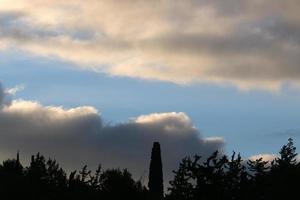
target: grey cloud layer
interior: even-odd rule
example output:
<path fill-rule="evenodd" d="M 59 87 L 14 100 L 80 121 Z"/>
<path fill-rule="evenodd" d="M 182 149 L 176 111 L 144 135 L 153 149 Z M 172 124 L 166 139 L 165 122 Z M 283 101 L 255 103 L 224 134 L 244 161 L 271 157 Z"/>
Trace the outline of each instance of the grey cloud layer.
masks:
<path fill-rule="evenodd" d="M 80 168 L 83 164 L 87 164 L 94 169 L 100 162 L 105 167 L 121 167 L 130 169 L 137 179 L 147 174 L 151 148 L 153 141 L 160 141 L 162 148 L 163 159 L 166 176 L 166 180 L 171 177 L 171 171 L 177 167 L 178 163 L 184 156 L 198 154 L 205 156 L 218 149 L 222 151 L 224 143 L 223 138 L 204 138 L 194 126 L 186 114 L 182 113 L 162 113 L 146 115 L 133 119 L 125 123 L 116 125 L 104 125 L 98 111 L 92 107 L 80 107 L 69 109 L 65 109 L 61 107 L 50 106 L 46 107 L 36 102 L 20 100 L 15 100 L 8 104 L 2 104 L 0 111 L 0 158 L 4 159 L 10 156 L 15 156 L 16 150 L 20 150 L 22 158 L 28 158 L 32 154 L 39 152 L 47 156 L 54 157 L 68 169 Z M 3 94 L 3 90 L 0 90 L 0 94 Z"/>
<path fill-rule="evenodd" d="M 77 63 L 79 67 L 118 76 L 125 76 L 148 79 L 153 79 L 183 84 L 198 82 L 205 82 L 221 84 L 232 84 L 243 89 L 247 89 L 255 87 L 274 90 L 279 89 L 282 84 L 286 82 L 299 86 L 300 72 L 299 65 L 300 29 L 299 0 L 267 0 L 263 1 L 255 0 L 218 0 L 214 1 L 194 0 L 179 1 L 167 0 L 144 1 L 140 0 L 128 0 L 120 2 L 112 0 L 98 1 L 94 0 L 82 1 L 32 0 L 30 4 L 23 0 L 0 0 L 0 46 L 5 49 L 11 46 L 16 46 L 26 51 L 44 56 L 52 56 Z"/>

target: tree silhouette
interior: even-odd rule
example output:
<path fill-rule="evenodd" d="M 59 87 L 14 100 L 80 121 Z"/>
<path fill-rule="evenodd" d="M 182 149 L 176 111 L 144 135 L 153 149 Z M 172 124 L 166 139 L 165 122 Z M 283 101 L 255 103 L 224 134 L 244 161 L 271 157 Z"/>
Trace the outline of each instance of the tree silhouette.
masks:
<path fill-rule="evenodd" d="M 291 199 L 295 197 L 295 192 L 298 188 L 300 177 L 300 165 L 296 159 L 297 153 L 292 139 L 289 139 L 287 144 L 283 146 L 279 152 L 280 156 L 273 161 L 270 168 L 269 161 L 265 161 L 261 158 L 254 160 L 243 161 L 241 155 L 234 152 L 229 159 L 224 155 L 218 155 L 218 152 L 215 152 L 204 161 L 201 160 L 201 156 L 196 155 L 192 158 L 188 157 L 184 158 L 181 162 L 179 168 L 175 173 L 174 180 L 170 181 L 170 185 L 169 192 L 166 197 L 167 200 L 194 200 L 198 199 L 211 200 L 225 200 L 229 199 L 244 200 L 256 199 L 261 200 L 286 199 Z"/>
<path fill-rule="evenodd" d="M 145 188 L 138 182 L 134 181 L 131 174 L 126 169 L 122 171 L 118 169 L 112 169 L 104 171 L 101 175 L 100 180 L 100 187 L 102 191 L 104 199 L 108 199 L 115 200 L 124 199 L 139 200 L 137 199 L 145 198 L 144 193 Z"/>
<path fill-rule="evenodd" d="M 175 176 L 171 183 L 165 198 L 163 192 L 162 165 L 160 147 L 159 143 L 155 142 L 152 149 L 149 178 L 149 190 L 139 181 L 135 181 L 132 177 L 131 173 L 126 169 L 109 169 L 103 170 L 100 164 L 94 173 L 85 165 L 78 171 L 73 171 L 69 175 L 62 169 L 56 161 L 51 158 L 47 159 L 39 153 L 32 156 L 29 166 L 23 167 L 20 161 L 18 153 L 16 158 L 5 160 L 0 166 L 0 198 L 4 200 L 30 199 L 35 200 L 61 200 L 66 199 L 79 200 L 83 199 L 92 200 L 118 200 L 122 199 L 141 200 L 147 199 L 152 200 L 162 199 L 170 200 L 252 200 L 297 199 L 296 192 L 298 188 L 300 177 L 300 165 L 297 159 L 296 147 L 295 147 L 292 139 L 289 139 L 287 144 L 283 145 L 279 152 L 279 157 L 275 159 L 270 163 L 262 158 L 254 160 L 243 161 L 241 155 L 234 152 L 230 157 L 216 151 L 205 159 L 198 155 L 191 157 L 186 157 L 180 162 L 178 170 L 173 171 Z"/>
<path fill-rule="evenodd" d="M 174 169 L 173 173 L 175 174 L 174 180 L 170 181 L 170 185 L 171 187 L 167 189 L 170 191 L 170 194 L 165 198 L 169 199 L 186 200 L 190 200 L 194 199 L 194 195 L 193 193 L 194 189 L 194 185 L 191 182 L 192 179 L 189 171 L 189 167 L 188 167 L 190 162 L 189 158 L 185 157 L 181 162 L 178 170 L 176 172 Z"/>
<path fill-rule="evenodd" d="M 164 195 L 163 178 L 162 164 L 161 155 L 161 151 L 159 142 L 154 142 L 153 145 L 152 149 L 150 165 L 149 172 L 149 180 L 148 184 L 149 190 L 149 195 L 151 200 L 159 200 L 163 199 Z"/>
<path fill-rule="evenodd" d="M 254 199 L 252 198 L 261 199 L 265 199 L 266 195 L 266 193 L 269 189 L 269 185 L 268 180 L 269 180 L 268 175 L 270 168 L 268 165 L 269 161 L 264 161 L 263 158 L 259 158 L 255 160 L 248 160 L 247 163 L 248 169 L 250 173 L 249 174 L 248 191 L 249 189 L 248 195 L 249 199 Z"/>
<path fill-rule="evenodd" d="M 24 174 L 24 169 L 20 162 L 19 157 L 19 152 L 16 159 L 11 159 L 4 161 L 0 167 L 0 193 L 2 198 L 7 199 L 18 199 L 24 196 L 25 190 L 22 186 L 24 185 L 24 179 L 23 172 Z"/>
<path fill-rule="evenodd" d="M 178 200 L 185 200 L 208 199 L 225 199 L 225 189 L 228 185 L 227 180 L 227 176 L 225 172 L 225 166 L 228 162 L 227 156 L 219 156 L 218 150 L 216 151 L 204 161 L 202 161 L 200 156 L 195 155 L 192 159 L 188 157 L 184 158 L 180 164 L 178 171 L 174 171 L 175 175 L 174 180 L 170 181 L 171 188 L 167 189 L 171 192 L 167 195 L 167 199 Z"/>
<path fill-rule="evenodd" d="M 280 156 L 277 158 L 275 158 L 271 164 L 271 169 L 269 177 L 269 181 L 270 187 L 268 194 L 268 198 L 291 198 L 295 195 L 290 191 L 296 191 L 298 188 L 298 183 L 300 179 L 300 171 L 299 164 L 296 159 L 297 154 L 296 152 L 296 148 L 294 145 L 293 141 L 290 137 L 287 144 L 283 146 L 279 152 Z"/>
<path fill-rule="evenodd" d="M 274 167 L 287 168 L 293 166 L 295 166 L 297 163 L 296 158 L 297 154 L 296 152 L 296 148 L 294 145 L 293 140 L 294 139 L 290 138 L 288 139 L 288 143 L 282 147 L 279 153 L 280 155 L 280 157 L 275 159 L 274 165 L 273 165 Z"/>
<path fill-rule="evenodd" d="M 243 195 L 241 190 L 245 190 L 244 185 L 247 177 L 247 173 L 245 170 L 245 166 L 243 165 L 243 161 L 240 154 L 236 155 L 235 151 L 233 153 L 230 160 L 228 161 L 227 166 L 227 171 L 226 175 L 227 183 L 226 194 L 227 198 L 237 199 L 241 199 Z"/>

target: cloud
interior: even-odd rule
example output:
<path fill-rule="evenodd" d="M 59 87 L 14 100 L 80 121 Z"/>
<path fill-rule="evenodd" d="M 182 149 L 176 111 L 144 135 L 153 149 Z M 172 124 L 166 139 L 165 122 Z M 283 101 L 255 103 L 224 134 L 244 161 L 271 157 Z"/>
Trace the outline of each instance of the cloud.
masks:
<path fill-rule="evenodd" d="M 7 89 L 5 92 L 6 93 L 10 95 L 14 95 L 20 91 L 24 90 L 25 88 L 25 86 L 23 85 L 16 85 L 15 87 Z"/>
<path fill-rule="evenodd" d="M 283 84 L 288 83 L 299 86 L 300 72 L 299 68 L 300 26 L 299 1 L 295 0 L 282 1 L 278 0 L 267 0 L 263 1 L 253 0 L 240 1 L 236 0 L 218 0 L 214 1 L 194 0 L 181 1 L 165 0 L 146 1 L 142 0 L 126 0 L 121 2 L 113 0 L 98 1 L 94 0 L 82 1 L 32 0 L 30 4 L 24 0 L 0 0 L 0 45 L 3 49 L 12 47 L 43 56 L 67 60 L 76 63 L 79 67 L 115 76 L 125 76 L 153 80 L 167 81 L 179 84 L 207 83 L 232 85 L 245 90 L 253 88 L 272 90 L 279 90 Z"/>
<path fill-rule="evenodd" d="M 115 167 L 128 168 L 133 173 L 136 178 L 143 176 L 147 178 L 148 168 L 152 144 L 155 141 L 160 141 L 162 149 L 162 155 L 166 181 L 172 176 L 171 171 L 177 168 L 180 160 L 184 157 L 188 155 L 200 154 L 206 156 L 218 149 L 222 152 L 224 143 L 223 138 L 206 138 L 201 135 L 188 116 L 184 113 L 157 113 L 146 115 L 131 119 L 127 122 L 115 125 L 106 125 L 98 111 L 94 107 L 86 106 L 67 109 L 62 107 L 52 106 L 44 106 L 35 101 L 13 100 L 8 104 L 3 103 L 0 112 L 0 158 L 5 159 L 12 156 L 19 150 L 23 159 L 28 158 L 32 154 L 39 152 L 47 156 L 55 157 L 68 170 L 81 168 L 83 164 L 88 164 L 91 168 L 95 168 L 100 162 L 105 167 Z M 1 89 L 0 94 L 5 94 Z"/>
<path fill-rule="evenodd" d="M 269 163 L 270 164 L 274 159 L 278 157 L 278 155 L 274 154 L 257 154 L 259 155 L 254 155 L 248 158 L 250 160 L 254 160 L 252 161 L 262 158 L 263 160 L 264 161 L 268 161 Z"/>
<path fill-rule="evenodd" d="M 264 160 L 262 161 L 267 161 L 269 162 L 268 165 L 271 165 L 271 162 L 277 158 L 281 157 L 280 156 L 279 154 L 257 154 L 259 155 L 254 155 L 248 158 L 250 160 L 255 160 L 261 158 Z M 296 158 L 296 159 L 299 163 L 300 159 L 300 155 L 297 155 Z"/>

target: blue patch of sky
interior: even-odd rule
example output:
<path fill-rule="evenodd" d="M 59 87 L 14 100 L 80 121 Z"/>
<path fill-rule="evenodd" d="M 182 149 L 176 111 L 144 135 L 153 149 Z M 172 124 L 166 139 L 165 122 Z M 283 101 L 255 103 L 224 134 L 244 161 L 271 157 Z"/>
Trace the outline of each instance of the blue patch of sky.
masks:
<path fill-rule="evenodd" d="M 199 128 L 204 136 L 220 136 L 226 139 L 226 149 L 229 153 L 233 150 L 240 151 L 245 157 L 261 153 L 277 153 L 282 145 L 286 142 L 289 135 L 295 138 L 296 146 L 300 145 L 300 138 L 295 131 L 291 134 L 291 130 L 300 130 L 300 94 L 299 90 L 284 87 L 283 91 L 279 94 L 262 91 L 243 92 L 229 86 L 218 86 L 206 84 L 196 84 L 189 86 L 182 86 L 170 83 L 155 81 L 149 81 L 120 77 L 113 77 L 77 68 L 74 64 L 53 59 L 30 56 L 16 50 L 0 52 L 0 79 L 6 87 L 12 87 L 19 84 L 25 84 L 25 90 L 18 93 L 15 98 L 19 98 L 38 101 L 45 105 L 53 105 L 69 107 L 88 105 L 96 107 L 100 112 L 106 122 L 117 123 L 126 121 L 130 118 L 155 112 L 185 112 L 193 121 L 195 126 Z"/>

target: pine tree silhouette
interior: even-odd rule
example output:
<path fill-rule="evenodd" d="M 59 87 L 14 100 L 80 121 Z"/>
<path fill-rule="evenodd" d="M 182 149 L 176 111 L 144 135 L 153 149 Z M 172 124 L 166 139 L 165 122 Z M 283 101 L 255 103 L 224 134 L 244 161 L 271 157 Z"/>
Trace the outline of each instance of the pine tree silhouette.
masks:
<path fill-rule="evenodd" d="M 289 138 L 287 144 L 283 145 L 279 153 L 279 157 L 275 159 L 272 163 L 270 174 L 270 179 L 269 181 L 271 185 L 271 189 L 269 192 L 269 199 L 288 199 L 293 198 L 295 194 L 290 191 L 297 191 L 300 177 L 300 171 L 299 164 L 296 159 L 297 158 L 296 147 L 294 146 L 293 139 Z"/>
<path fill-rule="evenodd" d="M 166 196 L 166 199 L 171 200 L 176 200 L 174 199 L 183 200 L 191 200 L 195 199 L 194 190 L 194 186 L 191 182 L 192 177 L 190 175 L 190 168 L 189 167 L 191 162 L 190 158 L 186 157 L 180 162 L 178 170 L 173 170 L 174 175 L 175 173 L 174 180 L 170 181 L 170 186 L 168 189 L 170 193 Z"/>
<path fill-rule="evenodd" d="M 159 142 L 155 142 L 154 141 L 151 155 L 151 159 L 149 173 L 149 181 L 148 185 L 149 189 L 149 195 L 151 200 L 162 200 L 164 196 L 163 177 L 162 164 L 161 155 L 161 151 Z"/>

